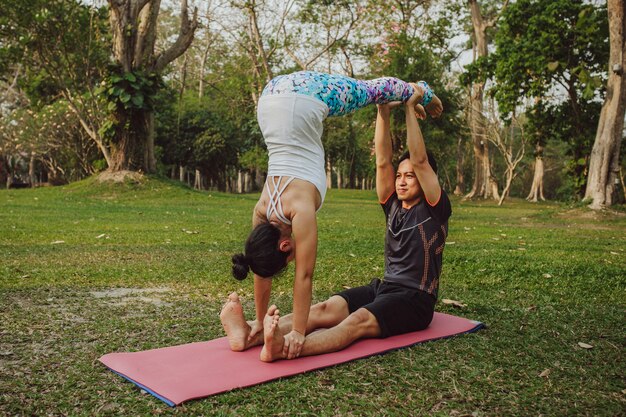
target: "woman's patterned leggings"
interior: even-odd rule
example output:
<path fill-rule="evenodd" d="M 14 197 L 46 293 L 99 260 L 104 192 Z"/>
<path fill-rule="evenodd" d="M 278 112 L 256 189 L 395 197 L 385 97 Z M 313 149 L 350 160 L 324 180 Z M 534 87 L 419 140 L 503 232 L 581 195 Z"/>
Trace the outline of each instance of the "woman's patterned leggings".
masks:
<path fill-rule="evenodd" d="M 290 93 L 302 94 L 316 98 L 325 103 L 329 109 L 329 116 L 339 116 L 348 114 L 373 103 L 382 104 L 394 101 L 406 101 L 410 98 L 414 91 L 413 87 L 401 80 L 391 77 L 386 77 L 369 80 L 359 80 L 345 76 L 309 71 L 301 71 L 275 77 L 265 86 L 262 96 Z M 433 94 L 429 86 L 421 80 L 419 84 L 425 89 L 422 105 L 426 105 L 431 101 Z"/>

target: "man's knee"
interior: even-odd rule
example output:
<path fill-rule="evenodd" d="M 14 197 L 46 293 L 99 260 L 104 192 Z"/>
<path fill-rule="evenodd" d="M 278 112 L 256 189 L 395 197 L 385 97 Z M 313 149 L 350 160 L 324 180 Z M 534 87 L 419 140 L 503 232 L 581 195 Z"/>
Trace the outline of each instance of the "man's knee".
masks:
<path fill-rule="evenodd" d="M 349 313 L 348 309 L 348 305 L 346 301 L 343 297 L 335 295 L 324 301 L 316 304 L 311 307 L 311 312 L 319 317 L 320 316 L 342 316 L 347 317 Z"/>
<path fill-rule="evenodd" d="M 360 308 L 349 315 L 345 322 L 348 325 L 358 332 L 360 337 L 376 337 L 380 335 L 380 327 L 376 318 L 370 311 L 364 308 Z"/>

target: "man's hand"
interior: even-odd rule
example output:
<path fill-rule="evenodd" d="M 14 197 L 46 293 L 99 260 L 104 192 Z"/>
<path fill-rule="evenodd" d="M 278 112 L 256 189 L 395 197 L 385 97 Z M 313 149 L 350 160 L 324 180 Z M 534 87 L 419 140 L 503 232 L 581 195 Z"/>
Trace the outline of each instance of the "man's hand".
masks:
<path fill-rule="evenodd" d="M 248 324 L 250 325 L 251 329 L 250 333 L 248 337 L 248 343 L 250 343 L 255 340 L 255 338 L 259 337 L 259 334 L 262 338 L 263 334 L 263 325 L 262 321 L 256 320 L 252 321 L 249 321 Z"/>
<path fill-rule="evenodd" d="M 413 88 L 414 92 L 413 93 L 406 102 L 405 104 L 407 108 L 415 108 L 423 98 L 424 91 L 422 87 L 415 83 L 409 83 Z"/>
<path fill-rule="evenodd" d="M 286 355 L 287 359 L 291 359 L 295 358 L 299 356 L 305 340 L 305 336 L 302 334 L 294 330 L 291 331 L 291 332 L 284 336 L 283 354 Z"/>
<path fill-rule="evenodd" d="M 394 101 L 382 104 L 377 104 L 377 106 L 379 113 L 386 116 L 390 114 L 390 110 L 394 108 L 398 107 L 402 105 L 402 101 Z"/>
<path fill-rule="evenodd" d="M 416 104 L 414 108 L 415 114 L 417 118 L 421 120 L 425 120 L 427 116 L 426 112 L 424 108 L 421 104 Z"/>
<path fill-rule="evenodd" d="M 388 103 L 384 103 L 386 104 L 377 104 L 377 108 L 379 115 L 381 115 L 383 118 L 388 119 L 390 114 L 390 108 Z"/>

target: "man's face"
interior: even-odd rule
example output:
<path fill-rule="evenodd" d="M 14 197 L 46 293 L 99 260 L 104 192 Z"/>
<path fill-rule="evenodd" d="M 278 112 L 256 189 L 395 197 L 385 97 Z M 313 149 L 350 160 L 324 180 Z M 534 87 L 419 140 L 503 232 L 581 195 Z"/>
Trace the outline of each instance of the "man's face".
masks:
<path fill-rule="evenodd" d="M 400 163 L 396 173 L 395 189 L 399 200 L 403 202 L 403 207 L 412 206 L 418 202 L 421 192 L 421 187 L 409 159 L 405 159 Z"/>

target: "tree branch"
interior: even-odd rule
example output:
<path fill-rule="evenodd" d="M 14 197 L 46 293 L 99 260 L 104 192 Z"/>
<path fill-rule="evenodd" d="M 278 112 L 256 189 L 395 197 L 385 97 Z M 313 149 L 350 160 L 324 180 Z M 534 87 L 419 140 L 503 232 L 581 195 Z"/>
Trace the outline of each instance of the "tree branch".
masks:
<path fill-rule="evenodd" d="M 498 13 L 493 17 L 486 22 L 484 27 L 487 28 L 493 28 L 507 7 L 509 2 L 509 0 L 505 0 L 505 1 L 502 7 Z"/>
<path fill-rule="evenodd" d="M 181 25 L 178 37 L 174 43 L 166 50 L 157 56 L 152 69 L 155 71 L 159 72 L 165 68 L 169 63 L 183 54 L 194 39 L 195 30 L 198 25 L 197 14 L 198 12 L 197 8 L 194 8 L 193 16 L 191 21 L 189 20 L 188 11 L 187 0 L 181 0 Z"/>

